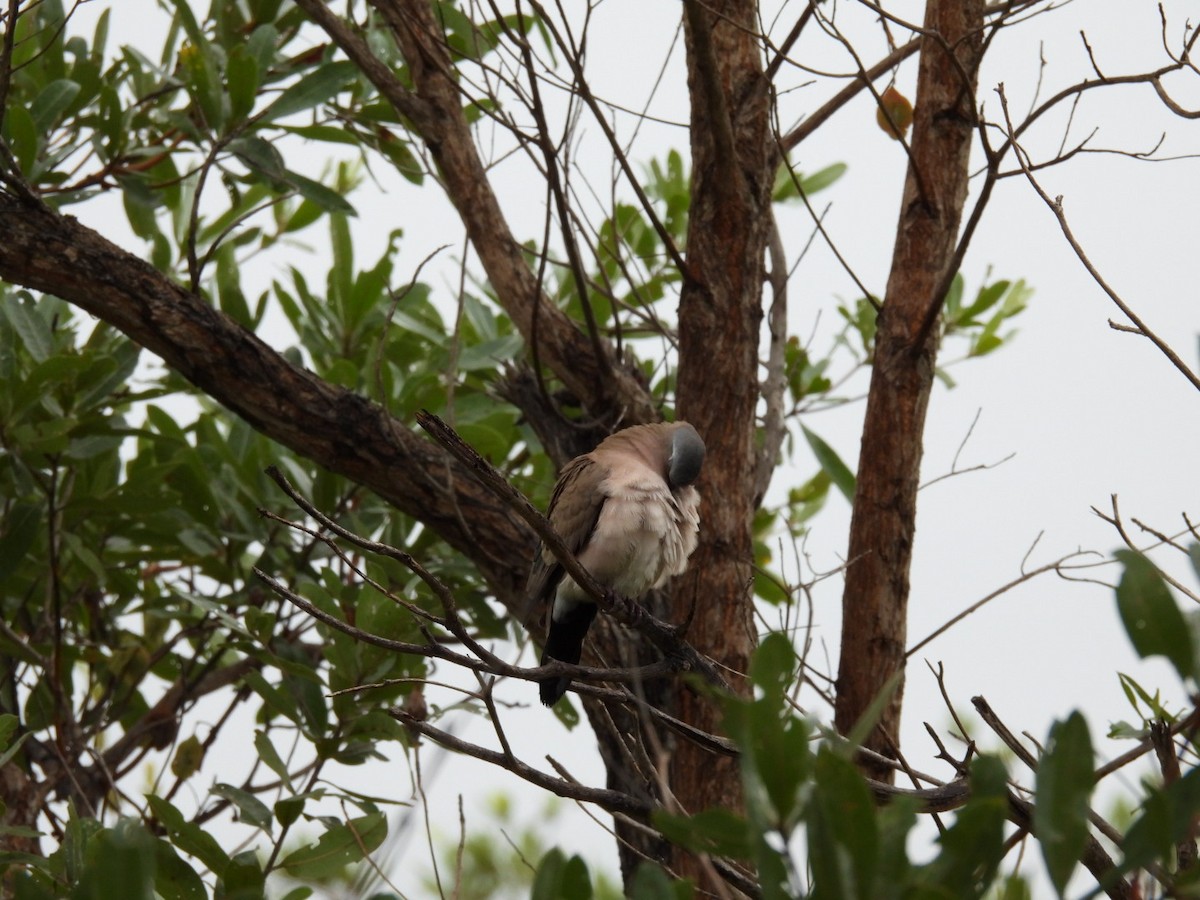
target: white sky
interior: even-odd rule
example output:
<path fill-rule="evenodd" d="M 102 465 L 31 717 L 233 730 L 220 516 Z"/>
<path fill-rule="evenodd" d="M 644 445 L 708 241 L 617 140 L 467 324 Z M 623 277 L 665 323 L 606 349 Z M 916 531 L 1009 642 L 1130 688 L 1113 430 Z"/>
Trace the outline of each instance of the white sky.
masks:
<path fill-rule="evenodd" d="M 980 419 L 960 459 L 960 468 L 1016 456 L 992 470 L 967 474 L 931 486 L 921 493 L 909 624 L 910 646 L 956 613 L 1017 576 L 1033 541 L 1042 534 L 1026 565 L 1033 568 L 1080 548 L 1109 552 L 1119 537 L 1089 510 L 1119 493 L 1124 514 L 1171 534 L 1182 527 L 1181 511 L 1200 521 L 1200 396 L 1145 339 L 1111 330 L 1106 321 L 1122 317 L 1070 252 L 1050 212 L 1022 179 L 1000 183 L 963 267 L 969 297 L 990 267 L 996 277 L 1023 278 L 1037 290 L 1028 310 L 1017 319 L 1018 338 L 991 356 L 954 367 L 957 389 L 936 387 L 929 411 L 923 481 L 945 473 L 978 411 Z M 1043 738 L 1052 720 L 1084 709 L 1101 756 L 1116 756 L 1129 746 L 1104 739 L 1109 721 L 1132 717 L 1114 673 L 1126 672 L 1179 704 L 1183 693 L 1166 666 L 1137 663 L 1120 628 L 1111 589 L 1046 575 L 998 599 L 921 652 L 908 673 L 903 745 L 916 768 L 945 775 L 921 723 L 943 729 L 948 717 L 924 660 L 944 663 L 949 694 L 964 716 L 974 695 L 983 694 L 1012 729 Z M 1083 156 L 1039 175 L 1050 195 L 1062 194 L 1071 227 L 1114 289 L 1195 368 L 1200 307 L 1194 272 L 1200 160 L 1144 164 L 1113 155 Z M 1083 27 L 1106 74 L 1121 74 L 1164 64 L 1156 4 L 1077 2 L 997 38 L 979 80 L 988 113 L 999 112 L 992 89 L 1003 80 L 1015 114 L 1029 107 L 1040 51 L 1049 60 L 1042 97 L 1087 75 L 1087 58 L 1077 33 Z M 864 283 L 883 294 L 905 165 L 903 150 L 877 129 L 866 94 L 841 111 L 792 156 L 797 168 L 809 173 L 839 160 L 850 165 L 845 178 L 815 198 L 817 208 L 833 203 L 825 225 Z M 606 0 L 595 12 L 588 72 L 596 95 L 641 109 L 676 30 L 679 3 Z M 355 195 L 358 262 L 376 258 L 390 229 L 406 229 L 396 272 L 410 272 L 435 246 L 461 246 L 461 226 L 446 205 L 397 178 Z M 1164 156 L 1200 153 L 1198 125 L 1167 115 L 1147 85 L 1094 91 L 1079 106 L 1071 133 L 1076 140 L 1096 128 L 1095 146 L 1147 150 L 1165 130 Z M 434 825 L 453 840 L 458 820 L 456 796 L 464 794 L 468 827 L 489 828 L 480 798 L 498 789 L 515 794 L 519 818 L 540 821 L 543 796 L 507 774 L 473 761 L 451 759 L 428 787 Z M 791 280 L 790 328 L 803 339 L 816 329 L 818 351 L 836 324 L 835 300 L 853 300 L 858 292 L 819 239 Z M 587 729 L 568 735 L 535 703 L 506 720 L 509 737 L 537 764 L 548 747 L 581 781 L 604 783 Z M 530 192 L 527 173 L 515 161 L 497 169 L 495 183 L 520 239 L 539 237 L 542 227 L 541 188 Z M 817 519 L 806 549 L 817 569 L 835 568 L 845 553 L 849 505 L 837 494 Z M 548 838 L 615 872 L 613 843 L 580 812 L 568 808 Z M 855 467 L 862 406 L 858 404 L 804 419 Z M 114 7 L 113 40 L 155 47 L 154 4 L 147 0 L 120 0 Z M 815 590 L 815 639 L 834 657 L 840 628 L 840 580 L 832 579 Z M 680 45 L 650 111 L 668 120 L 687 118 Z M 647 122 L 632 153 L 636 164 L 687 146 L 681 129 Z M 584 120 L 585 141 L 575 159 L 595 186 L 607 186 L 611 164 L 596 127 Z M 843 53 L 813 30 L 791 55 L 843 73 L 853 68 Z M 409 795 L 402 762 L 350 772 L 374 791 Z M 393 872 L 396 887 L 419 898 L 426 849 L 418 839 Z M 779 214 L 790 259 L 807 240 L 812 225 L 802 208 L 788 207 Z M 784 125 L 830 96 L 828 85 L 796 88 L 785 99 Z M 1058 143 L 1065 118 L 1060 114 L 1028 136 L 1032 153 L 1043 157 Z M 124 227 L 121 214 L 73 209 L 84 223 L 108 232 Z M 800 450 L 797 471 L 780 470 L 773 485 L 781 490 L 810 476 L 816 465 Z M 1164 5 L 1175 45 L 1191 5 L 1174 0 Z M 1200 107 L 1200 79 L 1170 84 L 1188 108 Z M 492 744 L 486 722 L 462 720 L 463 736 Z M 520 682 L 499 689 L 504 699 L 532 703 L 531 687 Z M 904 65 L 897 83 L 912 98 L 916 58 Z M 785 33 L 803 5 L 792 1 L 773 34 Z M 1196 578 L 1176 558 L 1159 556 L 1188 585 Z M 878 29 L 870 29 L 864 61 L 878 58 Z M 842 1 L 838 14 L 868 22 L 864 11 Z M 996 742 L 979 726 L 973 733 L 987 747 Z M 914 3 L 887 7 L 911 18 Z M 618 133 L 628 138 L 632 124 L 621 119 Z M 79 22 L 102 7 L 85 5 Z M 253 273 L 265 283 L 279 272 Z M 318 245 L 323 231 L 303 238 Z"/>

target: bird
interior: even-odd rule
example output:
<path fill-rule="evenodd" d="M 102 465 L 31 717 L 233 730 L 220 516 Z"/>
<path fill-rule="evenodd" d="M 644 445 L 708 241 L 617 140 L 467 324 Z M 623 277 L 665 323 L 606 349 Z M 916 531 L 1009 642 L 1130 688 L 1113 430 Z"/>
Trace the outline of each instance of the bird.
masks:
<path fill-rule="evenodd" d="M 616 595 L 634 600 L 684 572 L 699 539 L 699 493 L 696 486 L 707 451 L 704 442 L 692 424 L 681 421 L 633 426 L 612 434 L 590 452 L 574 458 L 564 467 L 554 487 L 547 513 L 552 528 L 598 583 Z M 577 664 L 581 658 L 583 641 L 598 611 L 594 602 L 566 572 L 544 543 L 534 557 L 525 594 L 531 609 L 550 608 L 548 634 L 540 660 L 542 666 L 553 660 Z M 541 703 L 552 707 L 565 693 L 572 679 L 557 675 L 539 681 Z"/>

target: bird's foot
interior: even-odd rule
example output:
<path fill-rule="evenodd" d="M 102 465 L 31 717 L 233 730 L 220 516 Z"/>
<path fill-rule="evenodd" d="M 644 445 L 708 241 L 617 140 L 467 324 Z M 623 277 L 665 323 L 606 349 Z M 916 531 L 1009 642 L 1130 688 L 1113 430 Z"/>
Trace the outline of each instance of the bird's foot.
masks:
<path fill-rule="evenodd" d="M 611 610 L 616 618 L 628 625 L 635 626 L 644 618 L 645 610 L 640 604 L 630 598 L 619 595 L 610 590 L 606 590 L 605 595 L 606 601 L 611 604 Z"/>

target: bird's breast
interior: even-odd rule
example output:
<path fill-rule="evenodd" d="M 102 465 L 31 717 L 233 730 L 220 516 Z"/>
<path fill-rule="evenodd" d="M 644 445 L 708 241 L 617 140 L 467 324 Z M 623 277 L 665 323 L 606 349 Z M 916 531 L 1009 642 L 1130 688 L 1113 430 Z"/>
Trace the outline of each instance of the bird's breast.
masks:
<path fill-rule="evenodd" d="M 694 488 L 685 488 L 674 494 L 661 482 L 657 485 L 633 484 L 611 486 L 591 539 L 579 559 L 599 581 L 623 596 L 638 597 L 685 570 L 688 558 L 698 542 L 698 494 Z"/>

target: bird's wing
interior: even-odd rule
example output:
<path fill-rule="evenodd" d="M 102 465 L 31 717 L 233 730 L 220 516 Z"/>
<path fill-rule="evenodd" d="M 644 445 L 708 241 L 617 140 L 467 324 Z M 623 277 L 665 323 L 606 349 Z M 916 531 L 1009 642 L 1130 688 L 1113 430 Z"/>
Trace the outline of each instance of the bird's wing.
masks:
<path fill-rule="evenodd" d="M 548 520 L 571 552 L 578 555 L 587 544 L 593 532 L 605 499 L 601 491 L 607 468 L 587 454 L 574 459 L 564 467 L 553 492 L 548 510 Z M 526 590 L 526 597 L 532 611 L 541 610 L 553 594 L 563 574 L 562 567 L 549 549 L 542 545 L 535 556 Z"/>

